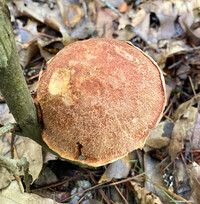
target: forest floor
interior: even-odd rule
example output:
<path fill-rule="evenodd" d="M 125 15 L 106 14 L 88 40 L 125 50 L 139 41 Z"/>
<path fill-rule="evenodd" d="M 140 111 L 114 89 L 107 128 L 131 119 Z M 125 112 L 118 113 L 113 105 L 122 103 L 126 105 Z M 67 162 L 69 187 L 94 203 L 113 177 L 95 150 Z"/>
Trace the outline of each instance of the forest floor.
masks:
<path fill-rule="evenodd" d="M 42 151 L 41 147 L 27 138 L 6 134 L 0 141 L 0 151 L 2 155 L 10 156 L 13 150 L 15 158 L 27 157 L 30 167 L 29 172 L 32 180 L 31 193 L 21 193 L 19 185 L 23 176 L 15 177 L 4 168 L 0 168 L 0 202 L 9 203 L 80 203 L 84 204 L 107 203 L 113 204 L 126 203 L 149 203 L 153 204 L 164 203 L 200 203 L 200 87 L 200 1 L 194 0 L 187 1 L 183 0 L 99 0 L 48 0 L 15 0 L 8 3 L 21 65 L 30 91 L 33 95 L 36 91 L 40 71 L 46 69 L 46 63 L 60 50 L 65 46 L 75 41 L 92 38 L 103 38 L 116 39 L 130 42 L 141 49 L 155 60 L 161 69 L 165 79 L 166 86 L 167 102 L 162 119 L 157 127 L 151 131 L 143 149 L 133 151 L 127 156 L 111 164 L 94 169 L 87 169 L 57 158 L 49 153 Z M 0 96 L 0 123 L 6 124 L 14 121 L 5 103 L 4 98 Z"/>

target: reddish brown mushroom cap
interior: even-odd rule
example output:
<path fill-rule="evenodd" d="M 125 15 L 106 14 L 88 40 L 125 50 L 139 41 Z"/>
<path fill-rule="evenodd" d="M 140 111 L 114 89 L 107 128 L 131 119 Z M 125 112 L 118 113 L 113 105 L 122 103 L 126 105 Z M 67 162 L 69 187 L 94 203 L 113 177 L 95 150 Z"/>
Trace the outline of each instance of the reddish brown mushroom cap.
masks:
<path fill-rule="evenodd" d="M 42 134 L 43 139 L 51 149 L 58 153 L 61 157 L 93 166 L 100 166 L 118 159 L 135 149 L 143 147 L 150 129 L 154 128 L 161 118 L 165 103 L 165 93 L 164 80 L 159 68 L 153 60 L 137 48 L 125 42 L 121 42 L 116 40 L 100 39 L 90 39 L 83 41 L 79 41 L 67 46 L 56 55 L 48 64 L 47 69 L 41 76 L 37 93 L 37 99 L 40 104 L 42 110 L 44 126 Z"/>

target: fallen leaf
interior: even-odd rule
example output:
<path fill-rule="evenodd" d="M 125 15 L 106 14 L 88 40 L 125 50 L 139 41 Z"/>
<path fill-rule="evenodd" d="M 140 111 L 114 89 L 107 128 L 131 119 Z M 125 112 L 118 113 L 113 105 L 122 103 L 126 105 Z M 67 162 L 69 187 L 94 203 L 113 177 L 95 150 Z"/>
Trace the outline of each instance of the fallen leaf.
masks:
<path fill-rule="evenodd" d="M 147 145 L 152 148 L 156 149 L 160 149 L 169 145 L 170 140 L 172 132 L 174 125 L 171 121 L 167 120 L 161 122 L 157 127 L 151 130 L 150 131 L 149 135 L 145 143 L 145 145 Z"/>
<path fill-rule="evenodd" d="M 74 41 L 75 40 L 71 38 L 68 33 L 66 27 L 62 18 L 59 14 L 60 14 L 60 11 L 57 5 L 55 5 L 55 8 L 51 10 L 49 7 L 49 5 L 47 3 L 43 4 L 36 2 L 29 1 L 25 3 L 23 2 L 25 1 L 15 1 L 15 3 L 18 9 L 21 13 L 21 15 L 31 17 L 39 21 L 40 22 L 49 26 L 57 31 L 61 32 L 63 38 L 63 42 L 64 44 L 68 44 Z"/>
<path fill-rule="evenodd" d="M 95 25 L 93 23 L 89 22 L 87 23 L 85 23 L 78 27 L 77 27 L 72 31 L 71 36 L 72 38 L 83 39 L 87 38 L 94 33 L 95 29 Z"/>
<path fill-rule="evenodd" d="M 20 189 L 19 188 L 18 183 L 15 181 L 13 181 L 10 185 L 10 186 L 5 189 L 2 190 L 0 194 L 0 196 L 1 204 L 22 204 L 20 203 L 29 204 L 27 203 L 36 204 L 57 204 L 59 203 L 51 199 L 45 198 L 43 198 L 35 194 L 29 193 L 21 193 Z"/>
<path fill-rule="evenodd" d="M 57 177 L 53 171 L 46 165 L 44 165 L 41 172 L 40 173 L 39 177 L 35 180 L 34 185 L 38 186 L 40 187 L 49 185 L 60 181 L 58 179 Z"/>
<path fill-rule="evenodd" d="M 131 181 L 133 182 L 130 182 L 130 185 L 134 195 L 137 202 L 137 203 L 144 204 L 162 204 L 162 203 L 159 197 L 158 197 L 151 192 L 145 188 L 141 187 L 140 185 L 135 182 Z"/>
<path fill-rule="evenodd" d="M 165 77 L 166 92 L 167 101 L 166 105 L 167 105 L 170 99 L 171 94 L 172 90 L 176 88 L 176 80 L 173 78 L 171 78 Z"/>
<path fill-rule="evenodd" d="M 109 38 L 113 38 L 114 29 L 113 25 L 113 21 L 118 18 L 118 16 L 115 12 L 108 8 L 99 8 L 97 15 L 96 28 L 99 37 Z"/>
<path fill-rule="evenodd" d="M 126 41 L 128 41 L 135 37 L 136 35 L 131 29 L 129 25 L 127 25 L 124 29 L 118 30 L 114 32 L 114 35 L 118 36 L 116 38 L 116 39 Z"/>
<path fill-rule="evenodd" d="M 190 72 L 191 67 L 187 65 L 181 64 L 181 66 L 177 69 L 176 74 L 180 79 L 185 80 L 188 76 L 189 70 Z"/>
<path fill-rule="evenodd" d="M 118 7 L 124 3 L 124 0 L 106 0 L 106 2 L 107 2 L 113 6 L 114 7 Z"/>
<path fill-rule="evenodd" d="M 60 12 L 64 21 L 66 25 L 72 28 L 76 26 L 78 24 L 82 17 L 82 10 L 79 5 L 73 4 L 72 5 L 70 1 L 67 2 L 63 0 L 57 0 L 58 5 L 60 9 Z"/>
<path fill-rule="evenodd" d="M 192 148 L 196 148 L 198 149 L 200 145 L 200 114 L 199 111 L 195 120 L 194 129 L 192 138 L 191 142 L 191 146 Z"/>
<path fill-rule="evenodd" d="M 194 203 L 200 203 L 200 175 L 199 177 L 200 173 L 200 167 L 197 163 L 193 162 L 191 166 L 189 168 L 190 173 L 189 176 L 190 174 L 190 179 L 191 183 L 190 184 L 193 191 L 191 198 L 188 200 L 194 200 Z"/>
<path fill-rule="evenodd" d="M 183 149 L 184 145 L 184 141 L 187 136 L 187 140 L 190 141 L 192 137 L 192 134 L 196 117 L 198 111 L 197 108 L 188 106 L 189 107 L 183 116 L 184 117 L 179 119 L 175 122 L 174 127 L 172 133 L 172 138 L 170 142 L 169 149 L 169 154 L 171 158 L 172 161 L 174 161 L 178 153 Z M 180 111 L 179 108 L 178 110 Z"/>
<path fill-rule="evenodd" d="M 101 177 L 99 181 L 99 183 L 105 182 L 106 181 L 110 181 L 114 178 L 117 179 L 126 178 L 128 175 L 130 171 L 131 165 L 130 160 L 128 156 L 127 156 L 123 157 L 123 158 L 116 161 L 110 164 L 104 173 Z"/>
<path fill-rule="evenodd" d="M 175 112 L 173 117 L 175 121 L 181 119 L 179 118 L 183 117 L 187 118 L 190 112 L 190 110 L 192 106 L 195 102 L 194 99 L 195 99 L 193 96 L 193 98 L 185 102 L 180 105 L 179 106 L 177 110 Z"/>
<path fill-rule="evenodd" d="M 18 136 L 16 135 L 14 140 L 14 144 L 17 154 L 19 158 L 26 157 L 29 163 L 29 173 L 32 177 L 33 181 L 37 178 L 38 178 L 40 172 L 42 168 L 43 163 L 42 156 L 42 151 L 41 146 L 36 143 L 32 140 L 26 137 Z M 10 134 L 8 134 L 6 138 L 6 136 L 2 136 L 0 140 L 0 154 L 7 157 L 11 158 L 11 146 L 9 140 L 8 142 L 8 138 L 10 138 Z M 15 121 L 13 117 L 11 113 L 10 115 L 7 105 L 3 104 L 1 104 L 0 108 L 3 107 L 1 111 L 0 118 L 4 125 L 5 124 L 16 122 Z M 5 178 L 4 180 L 5 184 L 1 182 L 1 188 L 6 187 L 11 180 L 13 180 L 13 175 L 9 172 L 6 170 L 0 170 L 0 176 L 1 178 Z"/>
<path fill-rule="evenodd" d="M 175 160 L 174 163 L 174 169 L 175 169 L 173 173 L 174 190 L 178 195 L 188 200 L 189 198 L 187 194 L 187 192 L 191 191 L 191 188 L 189 184 L 189 177 L 188 172 L 186 166 L 186 164 L 181 160 Z"/>
<path fill-rule="evenodd" d="M 158 185 L 163 187 L 166 188 L 166 184 L 164 181 L 162 172 L 160 168 L 155 168 L 159 163 L 159 161 L 155 159 L 150 156 L 150 153 L 145 153 L 144 156 L 144 167 L 146 174 L 145 185 L 145 189 L 151 192 L 156 195 L 165 203 L 169 203 L 170 201 L 170 200 L 166 194 L 158 187 L 151 183 L 151 181 L 152 181 Z"/>

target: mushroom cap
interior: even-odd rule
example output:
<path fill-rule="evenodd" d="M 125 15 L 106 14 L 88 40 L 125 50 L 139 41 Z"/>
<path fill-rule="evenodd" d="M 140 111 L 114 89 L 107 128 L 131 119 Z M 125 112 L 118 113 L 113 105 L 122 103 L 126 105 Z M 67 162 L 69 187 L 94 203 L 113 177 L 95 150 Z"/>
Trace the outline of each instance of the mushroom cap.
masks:
<path fill-rule="evenodd" d="M 62 157 L 73 161 L 77 161 L 92 166 L 100 166 L 116 160 L 120 158 L 135 149 L 143 147 L 150 130 L 156 126 L 162 116 L 166 98 L 165 91 L 164 79 L 158 66 L 153 60 L 139 49 L 127 43 L 111 39 L 99 39 L 79 41 L 71 44 L 62 49 L 47 65 L 47 70 L 43 72 L 40 78 L 37 93 L 37 99 L 41 107 L 44 126 L 42 133 L 42 137 L 48 146 Z"/>

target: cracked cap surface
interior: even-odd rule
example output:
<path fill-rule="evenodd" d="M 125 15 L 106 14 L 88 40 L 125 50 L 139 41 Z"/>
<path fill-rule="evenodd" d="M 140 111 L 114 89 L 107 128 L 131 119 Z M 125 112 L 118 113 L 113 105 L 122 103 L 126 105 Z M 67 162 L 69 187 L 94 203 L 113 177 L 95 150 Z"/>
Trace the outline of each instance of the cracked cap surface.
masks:
<path fill-rule="evenodd" d="M 153 60 L 137 48 L 127 43 L 109 39 L 90 39 L 88 40 L 75 42 L 67 46 L 58 53 L 47 65 L 47 70 L 43 72 L 40 78 L 37 93 L 37 99 L 40 104 L 43 116 L 44 128 L 42 134 L 43 139 L 51 149 L 58 153 L 61 157 L 92 166 L 100 166 L 118 159 L 135 149 L 143 147 L 150 129 L 154 128 L 161 118 L 166 99 L 165 92 L 164 80 L 160 70 Z"/>

